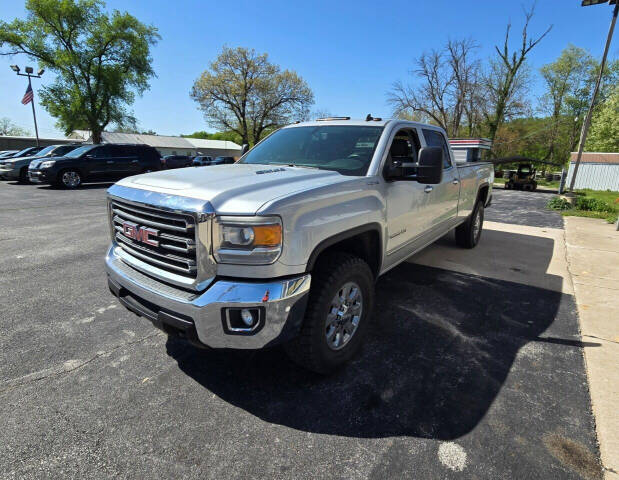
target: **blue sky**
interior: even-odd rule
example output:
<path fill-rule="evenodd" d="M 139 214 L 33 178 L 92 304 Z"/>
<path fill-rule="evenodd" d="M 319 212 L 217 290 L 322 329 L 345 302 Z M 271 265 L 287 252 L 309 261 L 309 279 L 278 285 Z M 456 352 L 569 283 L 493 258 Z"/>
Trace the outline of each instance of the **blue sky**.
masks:
<path fill-rule="evenodd" d="M 167 0 L 131 1 L 109 0 L 106 8 L 126 10 L 144 22 L 157 26 L 162 38 L 152 53 L 157 78 L 152 79 L 150 89 L 132 106 L 141 128 L 172 135 L 206 129 L 210 131 L 195 103 L 188 96 L 194 81 L 224 45 L 250 47 L 269 54 L 271 60 L 285 68 L 296 70 L 310 85 L 315 95 L 315 109 L 328 110 L 333 114 L 363 117 L 368 113 L 378 116 L 390 117 L 391 110 L 386 101 L 386 93 L 395 80 L 408 78 L 415 57 L 425 50 L 442 46 L 448 38 L 472 37 L 481 45 L 480 55 L 485 58 L 492 54 L 494 45 L 502 41 L 506 24 L 511 18 L 515 45 L 523 21 L 522 6 L 531 6 L 531 1 L 440 0 L 392 1 L 373 2 L 361 0 L 296 2 L 292 1 L 252 1 L 218 2 Z M 607 5 L 583 8 L 578 0 L 539 0 L 531 27 L 531 33 L 540 33 L 550 24 L 554 25 L 552 31 L 530 55 L 529 64 L 534 70 L 555 59 L 569 42 L 588 50 L 597 57 L 601 56 L 612 9 Z M 34 131 L 30 106 L 22 106 L 20 101 L 26 87 L 24 78 L 16 76 L 9 68 L 10 63 L 31 64 L 24 56 L 0 57 L 0 117 L 10 117 L 16 124 Z M 23 1 L 1 0 L 0 19 L 7 21 L 25 14 Z M 54 120 L 39 105 L 38 112 L 40 136 L 58 135 Z M 530 87 L 533 97 L 541 94 L 541 84 L 537 78 Z M 619 48 L 616 37 L 611 49 L 611 58 L 616 58 Z M 35 86 L 50 82 L 52 76 L 47 73 Z"/>

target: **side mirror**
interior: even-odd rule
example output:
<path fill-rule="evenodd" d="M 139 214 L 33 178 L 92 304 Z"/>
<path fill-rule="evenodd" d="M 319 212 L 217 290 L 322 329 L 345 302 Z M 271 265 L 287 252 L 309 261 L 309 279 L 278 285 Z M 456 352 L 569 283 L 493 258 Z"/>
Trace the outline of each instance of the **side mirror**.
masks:
<path fill-rule="evenodd" d="M 240 156 L 242 156 L 249 151 L 249 145 L 247 144 L 243 144 L 242 147 L 241 151 Z"/>
<path fill-rule="evenodd" d="M 438 184 L 442 182 L 443 166 L 443 149 L 440 147 L 425 147 L 420 150 L 418 165 L 418 172 L 415 179 L 420 183 L 429 184 Z"/>

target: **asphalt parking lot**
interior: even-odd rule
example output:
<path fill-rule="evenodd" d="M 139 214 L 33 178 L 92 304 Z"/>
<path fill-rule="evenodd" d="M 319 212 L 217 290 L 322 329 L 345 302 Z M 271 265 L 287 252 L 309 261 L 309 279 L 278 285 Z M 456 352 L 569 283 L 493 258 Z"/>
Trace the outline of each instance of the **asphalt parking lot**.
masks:
<path fill-rule="evenodd" d="M 370 341 L 355 362 L 328 378 L 310 374 L 290 364 L 280 348 L 254 353 L 206 352 L 165 336 L 145 320 L 125 311 L 108 292 L 102 263 L 109 236 L 105 213 L 105 185 L 87 186 L 75 192 L 0 181 L 0 272 L 0 299 L 3 305 L 0 329 L 0 478 L 13 478 L 369 478 L 602 478 L 574 299 L 551 267 L 557 261 L 552 237 L 525 235 L 518 229 L 529 227 L 559 236 L 563 223 L 559 215 L 543 210 L 548 194 L 495 190 L 495 199 L 485 218 L 493 229 L 486 232 L 474 254 L 489 260 L 479 269 L 465 251 L 455 250 L 448 237 L 438 242 L 426 259 L 413 259 L 380 278 Z M 535 271 L 535 286 L 518 277 L 520 269 Z M 451 258 L 455 269 L 433 263 L 433 258 Z M 515 244 L 530 246 L 531 255 L 512 249 Z"/>

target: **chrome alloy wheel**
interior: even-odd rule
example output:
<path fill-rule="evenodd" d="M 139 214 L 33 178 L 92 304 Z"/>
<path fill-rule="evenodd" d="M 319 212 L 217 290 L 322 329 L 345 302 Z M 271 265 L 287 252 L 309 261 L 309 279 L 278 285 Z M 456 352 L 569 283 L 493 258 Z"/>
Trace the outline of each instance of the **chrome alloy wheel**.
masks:
<path fill-rule="evenodd" d="M 478 240 L 481 233 L 482 224 L 481 215 L 481 209 L 478 208 L 474 219 L 473 226 L 473 232 L 475 243 Z"/>
<path fill-rule="evenodd" d="M 363 296 L 360 288 L 355 282 L 346 282 L 338 291 L 332 299 L 326 321 L 325 333 L 327 344 L 331 350 L 339 350 L 346 346 L 357 330 L 363 311 Z"/>
<path fill-rule="evenodd" d="M 81 181 L 80 175 L 75 171 L 67 171 L 62 174 L 62 183 L 67 187 L 72 188 L 76 187 L 80 185 Z"/>

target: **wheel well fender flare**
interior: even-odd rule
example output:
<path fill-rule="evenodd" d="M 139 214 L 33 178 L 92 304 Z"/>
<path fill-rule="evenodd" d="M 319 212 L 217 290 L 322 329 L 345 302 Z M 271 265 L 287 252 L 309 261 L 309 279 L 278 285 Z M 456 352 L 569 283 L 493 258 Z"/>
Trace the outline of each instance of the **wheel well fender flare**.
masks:
<path fill-rule="evenodd" d="M 377 265 L 373 266 L 375 277 L 377 277 L 382 263 L 382 226 L 378 223 L 375 222 L 362 225 L 336 234 L 321 241 L 313 250 L 309 257 L 306 270 L 309 272 L 314 268 L 316 262 L 320 255 L 329 248 L 337 244 L 361 235 L 372 232 L 376 233 L 378 241 L 378 252 Z"/>

